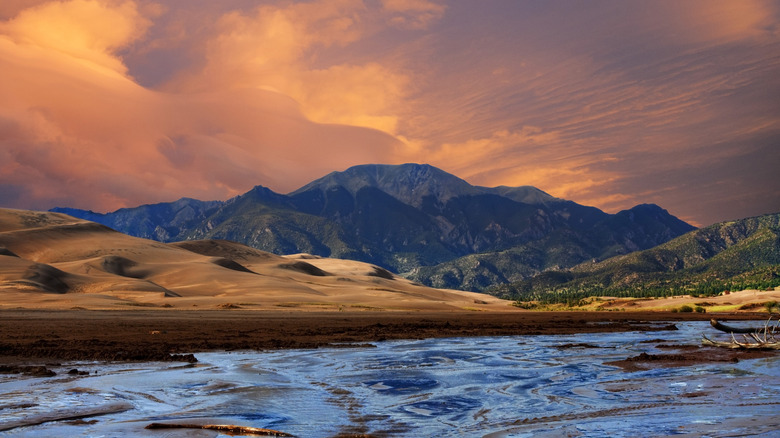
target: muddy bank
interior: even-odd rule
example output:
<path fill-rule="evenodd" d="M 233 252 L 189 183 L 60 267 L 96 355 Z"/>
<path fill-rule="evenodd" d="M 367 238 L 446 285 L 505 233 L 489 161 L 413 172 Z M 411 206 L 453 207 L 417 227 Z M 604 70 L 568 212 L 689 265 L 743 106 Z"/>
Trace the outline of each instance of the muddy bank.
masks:
<path fill-rule="evenodd" d="M 618 366 L 627 371 L 639 371 L 662 367 L 677 367 L 688 366 L 703 363 L 715 363 L 719 362 L 736 363 L 741 360 L 754 359 L 775 356 L 778 352 L 769 350 L 742 350 L 711 347 L 704 347 L 692 345 L 683 345 L 679 346 L 666 346 L 673 352 L 662 354 L 651 354 L 643 353 L 618 361 L 606 362 L 607 365 Z M 663 349 L 665 346 L 658 346 Z"/>
<path fill-rule="evenodd" d="M 523 312 L 489 313 L 467 312 L 357 312 L 353 313 L 225 311 L 54 311 L 0 310 L 0 363 L 20 363 L 27 359 L 39 361 L 99 360 L 118 361 L 194 360 L 190 353 L 225 350 L 255 350 L 311 348 L 348 343 L 363 343 L 394 339 L 417 339 L 443 337 L 590 333 L 674 329 L 662 321 L 675 321 L 709 319 L 711 315 L 648 312 L 643 313 L 591 312 Z M 719 318 L 725 321 L 731 319 L 764 319 L 762 315 L 738 314 Z"/>

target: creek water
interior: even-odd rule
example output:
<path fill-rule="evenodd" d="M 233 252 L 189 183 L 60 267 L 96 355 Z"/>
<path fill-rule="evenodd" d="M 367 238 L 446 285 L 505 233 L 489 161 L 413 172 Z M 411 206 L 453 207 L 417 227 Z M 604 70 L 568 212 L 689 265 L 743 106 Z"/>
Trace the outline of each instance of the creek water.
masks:
<path fill-rule="evenodd" d="M 57 377 L 40 378 L 0 375 L 0 427 L 8 436 L 145 436 L 149 437 L 226 436 L 214 431 L 186 429 L 144 430 L 152 422 L 244 425 L 279 430 L 300 437 L 331 437 L 339 435 L 469 437 L 609 436 L 614 437 L 655 436 L 778 436 L 780 421 L 780 357 L 629 372 L 605 363 L 641 354 L 669 354 L 669 349 L 658 350 L 658 344 L 697 345 L 702 334 L 713 335 L 707 322 L 677 323 L 677 331 L 538 336 L 455 338 L 380 342 L 368 347 L 260 352 L 224 352 L 196 353 L 197 364 L 80 362 L 54 367 Z M 89 375 L 67 375 L 73 367 Z"/>

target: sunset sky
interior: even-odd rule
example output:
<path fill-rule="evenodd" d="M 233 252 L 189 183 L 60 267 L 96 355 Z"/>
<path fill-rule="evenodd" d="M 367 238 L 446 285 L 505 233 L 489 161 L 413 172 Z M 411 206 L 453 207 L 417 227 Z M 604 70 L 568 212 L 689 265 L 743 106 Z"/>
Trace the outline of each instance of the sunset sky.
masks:
<path fill-rule="evenodd" d="M 58 205 L 104 211 L 188 197 L 221 201 L 261 184 L 284 194 L 332 171 L 369 163 L 429 163 L 479 186 L 533 185 L 552 195 L 614 212 L 642 203 L 657 203 L 682 219 L 698 225 L 780 211 L 780 1 L 655 0 L 649 1 L 389 0 L 268 1 L 214 0 L 1 0 L 0 5 L 0 207 L 46 210 Z"/>

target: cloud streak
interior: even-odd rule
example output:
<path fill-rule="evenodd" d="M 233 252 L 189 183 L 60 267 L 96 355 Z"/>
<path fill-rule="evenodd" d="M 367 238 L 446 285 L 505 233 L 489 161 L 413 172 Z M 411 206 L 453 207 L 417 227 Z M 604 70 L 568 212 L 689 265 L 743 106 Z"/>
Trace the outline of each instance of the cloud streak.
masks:
<path fill-rule="evenodd" d="M 780 210 L 780 180 L 774 174 L 780 165 L 780 11 L 776 3 L 761 1 L 706 1 L 635 3 L 605 0 L 578 4 L 567 2 L 444 2 L 423 0 L 253 1 L 33 0 L 0 4 L 0 190 L 1 206 L 44 209 L 59 205 L 106 210 L 187 196 L 221 200 L 261 183 L 284 193 L 328 172 L 363 163 L 428 162 L 481 185 L 534 185 L 554 195 L 613 211 L 653 201 L 687 220 L 700 224 Z"/>
<path fill-rule="evenodd" d="M 426 145 L 411 148 L 411 156 L 421 149 L 437 151 L 432 161 L 445 169 L 452 169 L 478 184 L 533 184 L 559 196 L 615 211 L 639 202 L 657 202 L 696 224 L 773 211 L 780 208 L 780 181 L 770 175 L 780 161 L 780 153 L 758 145 L 778 142 L 778 107 L 778 61 L 777 10 L 762 2 L 655 3 L 650 12 L 637 3 L 610 10 L 613 2 L 573 6 L 565 13 L 553 1 L 528 14 L 528 10 L 509 11 L 502 19 L 515 24 L 484 34 L 491 44 L 479 54 L 480 64 L 467 64 L 467 59 L 477 57 L 476 51 L 465 50 L 447 60 L 450 65 L 465 65 L 462 74 L 437 91 L 430 114 L 437 114 L 439 121 L 411 126 L 412 136 Z M 725 200 L 748 196 L 744 193 L 717 193 L 703 188 L 719 181 L 739 182 L 755 179 L 726 164 L 734 161 L 753 164 L 750 172 L 766 176 L 766 185 L 748 185 L 753 208 Z M 440 42 L 439 52 L 450 53 L 450 44 L 468 46 L 453 30 Z M 463 151 L 468 159 L 454 154 L 458 150 Z M 444 136 L 447 143 L 435 144 Z"/>
<path fill-rule="evenodd" d="M 3 189 L 1 203 L 30 208 L 48 208 L 55 203 L 103 210 L 149 202 L 163 201 L 185 195 L 213 199 L 237 195 L 255 184 L 262 183 L 292 189 L 309 181 L 311 174 L 323 174 L 345 165 L 388 160 L 387 154 L 399 141 L 384 132 L 364 127 L 316 123 L 302 113 L 300 103 L 278 91 L 269 82 L 241 83 L 237 81 L 252 74 L 228 69 L 220 75 L 211 73 L 210 67 L 225 60 L 217 57 L 196 75 L 206 87 L 187 86 L 194 78 L 180 81 L 179 87 L 148 89 L 136 83 L 115 51 L 142 38 L 148 24 L 133 3 L 110 3 L 77 0 L 65 3 L 50 3 L 24 10 L 3 25 L 0 40 L 0 81 L 6 85 L 0 91 L 4 104 L 0 114 Z M 56 22 L 44 36 L 41 25 Z M 244 35 L 229 34 L 231 38 L 243 39 Z M 281 51 L 296 51 L 285 45 Z M 238 19 L 228 15 L 227 22 Z M 95 22 L 95 28 L 83 26 Z"/>

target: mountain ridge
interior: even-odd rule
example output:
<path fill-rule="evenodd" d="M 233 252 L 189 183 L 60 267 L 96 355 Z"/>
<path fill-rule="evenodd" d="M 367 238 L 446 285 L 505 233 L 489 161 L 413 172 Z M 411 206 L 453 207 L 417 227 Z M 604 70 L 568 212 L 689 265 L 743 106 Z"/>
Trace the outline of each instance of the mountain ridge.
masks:
<path fill-rule="evenodd" d="M 574 300 L 592 296 L 664 296 L 688 294 L 714 295 L 729 290 L 739 290 L 747 288 L 766 288 L 780 285 L 780 212 L 738 220 L 722 222 L 689 232 L 652 248 L 595 262 L 585 262 L 568 269 L 541 273 L 529 279 L 499 287 L 491 293 L 501 297 L 525 300 Z"/>
<path fill-rule="evenodd" d="M 661 207 L 646 204 L 612 215 L 597 209 L 554 197 L 530 186 L 493 188 L 474 186 L 455 176 L 429 165 L 409 163 L 400 165 L 368 165 L 354 166 L 342 172 L 333 172 L 283 196 L 261 185 L 226 201 L 199 201 L 185 198 L 172 202 L 137 207 L 104 214 L 68 209 L 51 209 L 104 224 L 127 234 L 167 242 L 204 239 L 229 239 L 277 254 L 306 253 L 373 263 L 428 285 L 471 290 L 479 290 L 557 266 L 568 267 L 593 258 L 600 259 L 654 246 L 696 228 L 674 217 Z M 537 257 L 526 257 L 522 265 L 491 265 L 496 275 L 476 281 L 466 281 L 464 275 L 441 275 L 451 280 L 435 282 L 421 274 L 437 267 L 447 269 L 448 263 L 481 254 L 500 254 L 507 251 L 517 254 L 536 253 Z"/>

